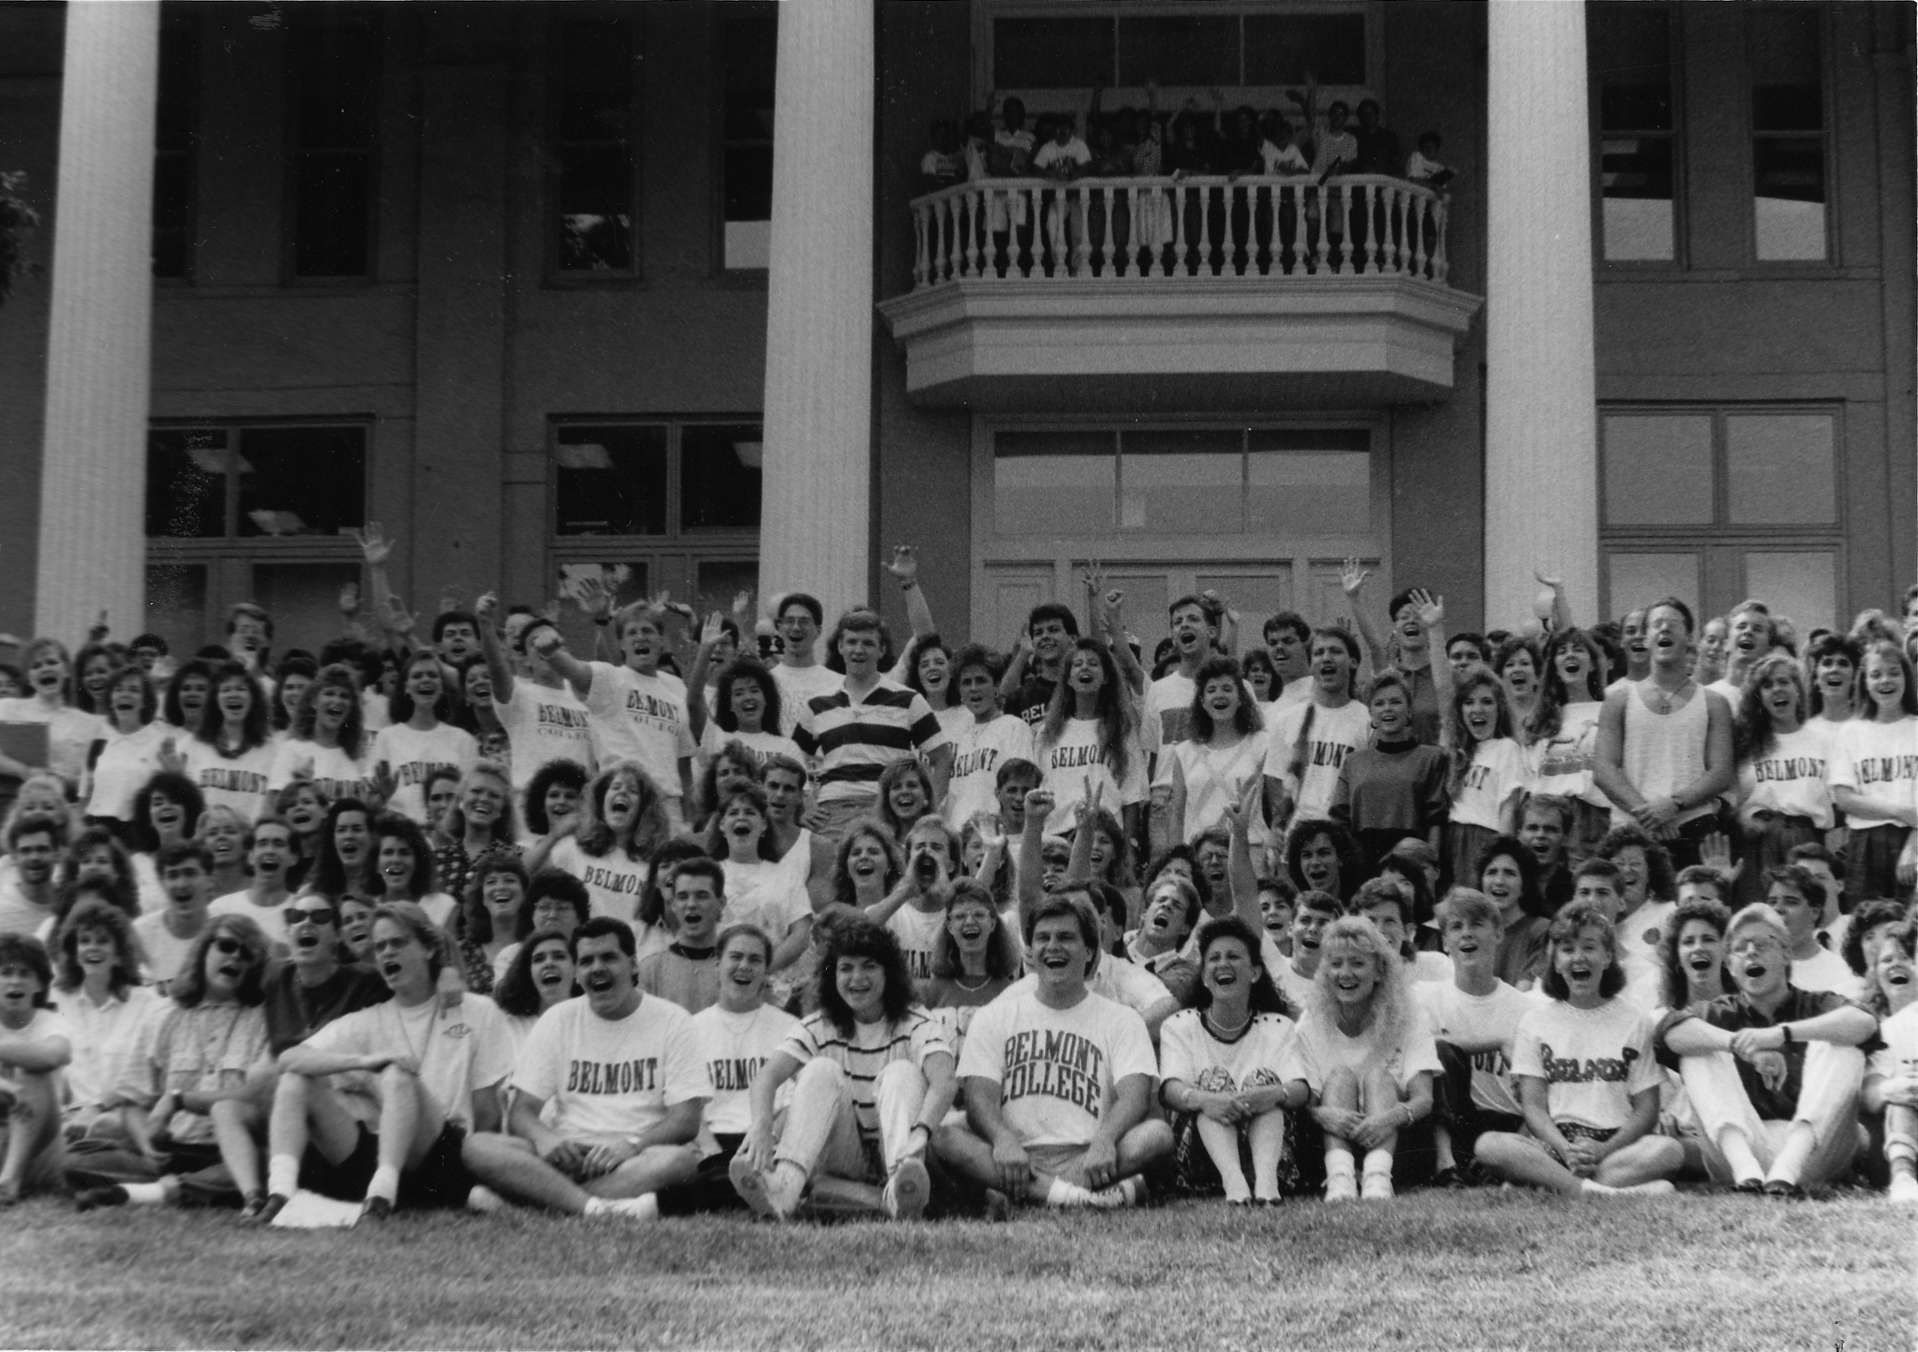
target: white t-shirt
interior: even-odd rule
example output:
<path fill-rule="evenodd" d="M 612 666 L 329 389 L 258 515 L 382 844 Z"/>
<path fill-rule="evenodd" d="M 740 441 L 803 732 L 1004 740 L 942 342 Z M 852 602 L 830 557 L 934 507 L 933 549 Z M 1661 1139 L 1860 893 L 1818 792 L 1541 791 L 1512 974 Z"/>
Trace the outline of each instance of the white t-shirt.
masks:
<path fill-rule="evenodd" d="M 1849 967 L 1838 953 L 1822 948 L 1812 958 L 1794 959 L 1791 966 L 1790 984 L 1800 990 L 1816 992 L 1833 992 L 1853 1001 L 1863 996 L 1864 982 Z"/>
<path fill-rule="evenodd" d="M 15 933 L 30 936 L 35 935 L 43 925 L 50 921 L 55 911 L 53 904 L 43 906 L 33 903 L 20 893 L 16 875 L 0 881 L 0 934 Z"/>
<path fill-rule="evenodd" d="M 982 724 L 962 709 L 967 721 L 950 730 L 955 752 L 942 816 L 957 831 L 977 813 L 997 813 L 996 783 L 999 767 L 1011 759 L 1024 759 L 1036 763 L 1032 728 L 1020 717 L 1003 713 Z"/>
<path fill-rule="evenodd" d="M 976 1013 L 970 1024 L 958 1072 L 962 1078 L 976 1077 L 998 1083 L 1004 1117 L 1022 1143 L 1031 1146 L 1083 1146 L 1091 1140 L 1112 1103 L 1117 1083 L 1137 1074 L 1152 1078 L 1158 1071 L 1147 1029 L 1137 1012 L 1091 992 L 1069 1010 L 1054 1010 L 1041 1002 L 1036 991 L 1014 987 Z"/>
<path fill-rule="evenodd" d="M 580 879 L 586 886 L 591 898 L 591 911 L 594 916 L 608 915 L 632 923 L 651 873 L 651 864 L 645 859 L 633 859 L 617 846 L 600 856 L 591 855 L 584 851 L 576 838 L 569 837 L 557 843 L 548 856 L 548 864 Z"/>
<path fill-rule="evenodd" d="M 1169 989 L 1160 978 L 1130 960 L 1102 952 L 1095 972 L 1087 984 L 1091 992 L 1119 1004 L 1141 1015 L 1173 998 Z M 1037 992 L 1037 975 L 1028 973 L 1007 989 L 1006 995 Z"/>
<path fill-rule="evenodd" d="M 1632 1095 L 1660 1086 L 1662 1076 L 1652 1051 L 1652 1024 L 1648 1014 L 1624 1000 L 1610 999 L 1590 1011 L 1579 1009 L 1564 1001 L 1550 1000 L 1536 1004 L 1520 1021 L 1512 1057 L 1512 1073 L 1545 1081 L 1549 1116 L 1555 1121 L 1575 1123 L 1601 1131 L 1621 1128 L 1630 1120 Z"/>
<path fill-rule="evenodd" d="M 1477 826 L 1496 831 L 1503 830 L 1502 815 L 1528 788 L 1529 776 L 1526 753 L 1513 738 L 1490 738 L 1477 743 L 1472 761 L 1465 771 L 1458 791 L 1453 795 L 1449 817 L 1452 823 Z"/>
<path fill-rule="evenodd" d="M 569 999 L 547 1011 L 526 1040 L 513 1073 L 513 1087 L 546 1103 L 554 1110 L 553 1126 L 566 1139 L 588 1144 L 612 1144 L 646 1132 L 663 1120 L 672 1106 L 705 1097 L 710 1092 L 690 1014 L 668 1000 L 642 996 L 636 1009 L 624 1019 L 606 1020 L 593 1012 L 585 995 Z"/>
<path fill-rule="evenodd" d="M 909 904 L 901 905 L 887 920 L 886 927 L 897 939 L 916 987 L 921 988 L 930 980 L 932 955 L 939 934 L 944 927 L 945 917 L 943 909 L 929 912 L 922 911 Z"/>
<path fill-rule="evenodd" d="M 1297 147 L 1291 143 L 1281 148 L 1268 140 L 1261 143 L 1260 150 L 1263 172 L 1268 175 L 1292 175 L 1309 173 L 1309 165 Z"/>
<path fill-rule="evenodd" d="M 166 1003 L 153 986 L 129 986 L 122 999 L 109 995 L 104 1003 L 95 1005 L 82 990 L 55 991 L 55 1001 L 70 1030 L 72 1061 L 61 1071 L 71 1109 L 96 1109 L 110 1096 L 140 1101 L 150 1092 L 150 1065 L 152 1041 Z"/>
<path fill-rule="evenodd" d="M 1208 743 L 1189 739 L 1167 745 L 1158 758 L 1153 787 L 1172 788 L 1175 771 L 1182 776 L 1185 789 L 1184 838 L 1191 843 L 1207 830 L 1224 822 L 1227 808 L 1236 805 L 1236 787 L 1246 780 L 1261 778 L 1268 753 L 1267 734 L 1259 729 L 1227 748 L 1215 748 Z M 1248 836 L 1254 846 L 1263 842 L 1267 833 L 1262 817 L 1255 817 Z"/>
<path fill-rule="evenodd" d="M 818 662 L 805 667 L 788 666 L 783 662 L 770 668 L 780 695 L 780 714 L 781 732 L 790 737 L 803 711 L 812 698 L 837 692 L 842 686 L 844 677 Z"/>
<path fill-rule="evenodd" d="M 1362 702 L 1354 698 L 1336 709 L 1308 702 L 1280 711 L 1270 732 L 1264 775 L 1283 783 L 1294 802 L 1293 821 L 1328 819 L 1341 768 L 1352 752 L 1370 743 L 1370 714 Z M 1308 711 L 1313 716 L 1304 751 L 1302 775 L 1291 774 Z"/>
<path fill-rule="evenodd" d="M 1449 1043 L 1472 1058 L 1472 1101 L 1490 1111 L 1516 1116 L 1523 1115 L 1510 1069 L 1520 1020 L 1544 997 L 1521 991 L 1501 980 L 1490 994 L 1473 996 L 1452 983 L 1420 983 L 1413 987 L 1413 998 L 1425 1015 L 1435 1040 Z"/>
<path fill-rule="evenodd" d="M 144 974 L 147 980 L 163 990 L 177 975 L 198 935 L 176 938 L 166 926 L 167 910 L 145 912 L 133 922 L 132 928 L 146 955 Z"/>
<path fill-rule="evenodd" d="M 769 1058 L 799 1026 L 799 1020 L 777 1007 L 763 1004 L 749 1013 L 734 1013 L 715 1003 L 691 1017 L 706 1073 L 709 1097 L 704 1113 L 703 1133 L 713 1135 L 744 1135 L 751 1124 L 750 1089 Z M 781 1086 L 781 1095 L 790 1097 L 791 1084 Z"/>
<path fill-rule="evenodd" d="M 785 756 L 804 766 L 808 761 L 791 738 L 776 733 L 735 731 L 731 733 L 723 732 L 714 721 L 708 720 L 700 743 L 699 754 L 702 763 L 710 762 L 726 744 L 740 745 L 762 768 L 770 757 L 776 754 Z"/>
<path fill-rule="evenodd" d="M 425 786 L 428 776 L 437 770 L 448 769 L 462 776 L 478 759 L 477 743 L 470 733 L 445 722 L 424 733 L 400 722 L 381 729 L 374 737 L 370 760 L 388 764 L 398 786 L 387 806 L 422 824 L 427 821 Z"/>
<path fill-rule="evenodd" d="M 1428 1022 L 1415 1003 L 1410 1009 L 1397 1038 L 1388 1046 L 1376 1022 L 1357 1037 L 1349 1037 L 1333 1022 L 1322 1019 L 1315 1010 L 1308 1009 L 1301 1017 L 1282 1072 L 1285 1080 L 1303 1080 L 1315 1094 L 1321 1093 L 1330 1074 L 1340 1068 L 1349 1069 L 1362 1079 L 1375 1066 L 1384 1064 L 1402 1094 L 1420 1072 L 1442 1073 Z"/>
<path fill-rule="evenodd" d="M 200 789 L 208 807 L 223 805 L 231 807 L 250 823 L 261 815 L 266 806 L 270 773 L 277 750 L 270 742 L 236 756 L 228 757 L 211 744 L 198 738 L 190 738 L 177 745 L 186 763 L 186 774 Z"/>
<path fill-rule="evenodd" d="M 77 785 L 83 775 L 86 757 L 92 743 L 107 737 L 110 726 L 105 719 L 69 706 L 50 711 L 35 697 L 0 699 L 0 723 L 25 723 L 46 725 L 48 729 L 48 769 Z"/>
<path fill-rule="evenodd" d="M 1162 1081 L 1180 1080 L 1204 1092 L 1232 1092 L 1282 1083 L 1280 1074 L 1285 1052 L 1296 1030 L 1296 1024 L 1284 1015 L 1269 1013 L 1255 1014 L 1243 1034 L 1232 1042 L 1218 1041 L 1207 1027 L 1200 1010 L 1187 1008 L 1169 1017 L 1161 1027 L 1159 1073 Z"/>
<path fill-rule="evenodd" d="M 1580 800 L 1610 810 L 1610 800 L 1594 785 L 1592 773 L 1602 702 L 1585 701 L 1567 705 L 1561 710 L 1559 731 L 1551 737 L 1539 739 L 1528 749 L 1533 792 Z"/>
<path fill-rule="evenodd" d="M 513 1070 L 515 1039 L 505 1017 L 490 1000 L 469 995 L 453 1010 L 442 1009 L 437 994 L 418 1005 L 404 1008 L 395 998 L 334 1019 L 311 1036 L 304 1044 L 315 1051 L 349 1056 L 404 1051 L 417 1060 L 421 1085 L 444 1111 L 447 1119 L 470 1131 L 473 1125 L 472 1096 L 502 1083 Z"/>
<path fill-rule="evenodd" d="M 1841 724 L 1836 745 L 1831 750 L 1827 781 L 1834 788 L 1843 788 L 1865 795 L 1911 804 L 1918 781 L 1918 718 L 1907 716 L 1888 724 L 1871 719 L 1854 719 Z M 1847 823 L 1852 830 L 1864 830 L 1891 824 L 1887 819 L 1848 816 Z"/>
<path fill-rule="evenodd" d="M 567 686 L 549 687 L 524 678 L 515 678 L 511 700 L 493 699 L 495 712 L 507 736 L 510 749 L 512 786 L 516 794 L 523 794 L 539 770 L 555 760 L 568 759 L 580 764 L 590 779 L 595 767 L 587 707 Z"/>
<path fill-rule="evenodd" d="M 373 757 L 370 744 L 357 760 L 339 747 L 325 747 L 313 741 L 289 738 L 279 744 L 270 768 L 268 778 L 269 789 L 274 793 L 282 790 L 303 772 L 329 802 L 348 797 L 366 799 L 369 795 Z"/>
<path fill-rule="evenodd" d="M 803 887 L 794 885 L 790 869 L 783 862 L 759 861 L 740 863 L 729 859 L 721 861 L 725 877 L 725 902 L 720 928 L 736 924 L 753 924 L 762 929 L 777 946 L 796 923 L 812 914 L 811 902 Z"/>
<path fill-rule="evenodd" d="M 1741 760 L 1737 766 L 1741 810 L 1759 809 L 1810 819 L 1819 830 L 1829 830 L 1834 823 L 1828 768 L 1835 747 L 1830 724 L 1820 720 L 1808 723 L 1794 732 L 1775 735 L 1772 748 L 1761 756 Z"/>
<path fill-rule="evenodd" d="M 1034 169 L 1042 171 L 1056 164 L 1070 163 L 1082 166 L 1091 162 L 1091 154 L 1085 142 L 1077 136 L 1072 136 L 1062 145 L 1054 140 L 1049 140 L 1035 151 L 1032 163 Z"/>
<path fill-rule="evenodd" d="M 111 817 L 123 821 L 132 821 L 135 799 L 139 791 L 159 769 L 159 750 L 170 731 L 156 720 L 129 734 L 107 730 L 104 745 L 91 770 L 91 790 L 85 810 L 88 817 Z"/>
<path fill-rule="evenodd" d="M 690 730 L 687 696 L 683 681 L 667 671 L 648 676 L 623 665 L 592 662 L 592 684 L 584 702 L 590 716 L 594 755 L 601 768 L 620 760 L 635 760 L 652 780 L 663 798 L 676 801 L 683 796 L 678 761 L 692 758 L 696 748 Z"/>
<path fill-rule="evenodd" d="M 1880 1025 L 1879 1036 L 1884 1046 L 1871 1054 L 1869 1065 L 1871 1073 L 1889 1078 L 1904 1077 L 1918 1077 L 1918 1005 L 1910 1005 L 1885 1019 Z"/>
<path fill-rule="evenodd" d="M 291 893 L 276 905 L 264 907 L 253 904 L 248 892 L 244 889 L 215 898 L 208 907 L 209 916 L 237 915 L 251 918 L 260 926 L 269 942 L 290 947 L 290 938 L 284 919 L 283 908 L 292 901 Z"/>
<path fill-rule="evenodd" d="M 1197 688 L 1194 680 L 1174 669 L 1150 684 L 1145 695 L 1145 709 L 1149 718 L 1156 722 L 1161 747 L 1170 747 L 1189 738 L 1191 722 L 1190 710 Z"/>
<path fill-rule="evenodd" d="M 37 1042 L 56 1037 L 66 1039 L 71 1050 L 75 1035 L 72 1026 L 62 1013 L 51 1007 L 35 1007 L 23 1028 L 13 1029 L 0 1022 L 0 1055 L 31 1042 Z M 15 1087 L 10 1077 L 15 1073 L 10 1065 L 0 1062 L 0 1088 L 12 1092 Z"/>
<path fill-rule="evenodd" d="M 1074 827 L 1073 808 L 1085 798 L 1086 779 L 1103 786 L 1102 802 L 1118 817 L 1120 807 L 1144 803 L 1148 796 L 1146 753 L 1136 740 L 1126 753 L 1126 772 L 1122 781 L 1115 779 L 1111 767 L 1110 749 L 1103 746 L 1103 724 L 1099 719 L 1066 719 L 1057 742 L 1045 745 L 1041 736 L 1038 747 L 1043 786 L 1055 796 L 1055 807 L 1046 824 L 1046 832 L 1059 835 Z"/>

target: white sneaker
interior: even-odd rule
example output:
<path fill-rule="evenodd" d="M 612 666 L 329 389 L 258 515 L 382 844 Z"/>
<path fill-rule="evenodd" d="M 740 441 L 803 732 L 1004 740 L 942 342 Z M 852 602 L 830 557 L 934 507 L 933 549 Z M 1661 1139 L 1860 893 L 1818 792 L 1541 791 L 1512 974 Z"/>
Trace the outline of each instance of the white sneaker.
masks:
<path fill-rule="evenodd" d="M 754 1168 L 743 1155 L 735 1155 L 729 1166 L 729 1177 L 737 1193 L 757 1215 L 783 1220 L 789 1219 L 797 1209 L 804 1191 L 805 1180 L 796 1167 L 788 1168 L 776 1164 L 772 1170 L 763 1172 Z"/>
<path fill-rule="evenodd" d="M 1606 1197 L 1629 1196 L 1654 1196 L 1671 1195 L 1676 1191 L 1674 1185 L 1669 1180 L 1657 1180 L 1634 1185 L 1618 1186 L 1602 1185 L 1587 1179 L 1581 1191 L 1586 1195 Z"/>
<path fill-rule="evenodd" d="M 592 1218 L 615 1217 L 636 1221 L 655 1221 L 659 1219 L 657 1196 L 653 1193 L 646 1193 L 634 1198 L 616 1199 L 599 1198 L 589 1205 L 585 1215 Z"/>
<path fill-rule="evenodd" d="M 504 1199 L 491 1189 L 483 1185 L 475 1185 L 470 1189 L 466 1204 L 468 1211 L 484 1214 L 491 1214 L 504 1210 L 507 1204 Z"/>
<path fill-rule="evenodd" d="M 1138 1205 L 1143 1199 L 1145 1194 L 1143 1180 L 1135 1176 L 1124 1179 L 1119 1183 L 1093 1193 L 1093 1203 L 1097 1206 L 1110 1209 L 1127 1208 Z"/>
<path fill-rule="evenodd" d="M 1355 1177 L 1350 1173 L 1341 1172 L 1329 1175 L 1325 1187 L 1325 1202 L 1330 1203 L 1356 1201 L 1359 1195 Z"/>
<path fill-rule="evenodd" d="M 1390 1172 L 1383 1170 L 1369 1170 L 1364 1173 L 1360 1196 L 1363 1200 L 1372 1201 L 1392 1200 L 1395 1195 Z"/>
<path fill-rule="evenodd" d="M 1918 1203 L 1918 1176 L 1908 1173 L 1900 1172 L 1892 1177 L 1887 1194 L 1888 1200 L 1894 1203 Z"/>
<path fill-rule="evenodd" d="M 929 1194 L 929 1177 L 925 1165 L 916 1158 L 909 1158 L 901 1161 L 886 1184 L 883 1193 L 885 1209 L 889 1217 L 895 1220 L 915 1220 L 923 1213 Z"/>

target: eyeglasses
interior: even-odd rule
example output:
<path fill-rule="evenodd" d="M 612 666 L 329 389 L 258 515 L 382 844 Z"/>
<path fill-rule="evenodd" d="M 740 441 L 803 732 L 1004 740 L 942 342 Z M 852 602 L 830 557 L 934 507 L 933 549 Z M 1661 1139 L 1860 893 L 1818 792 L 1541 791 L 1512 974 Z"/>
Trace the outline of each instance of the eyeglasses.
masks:
<path fill-rule="evenodd" d="M 215 951 L 224 956 L 242 955 L 246 953 L 246 947 L 241 941 L 227 936 L 220 936 L 213 940 L 211 946 Z"/>
<path fill-rule="evenodd" d="M 289 930 L 303 923 L 332 926 L 339 924 L 339 913 L 333 907 L 309 908 L 290 906 L 283 909 L 282 914 L 284 923 Z"/>

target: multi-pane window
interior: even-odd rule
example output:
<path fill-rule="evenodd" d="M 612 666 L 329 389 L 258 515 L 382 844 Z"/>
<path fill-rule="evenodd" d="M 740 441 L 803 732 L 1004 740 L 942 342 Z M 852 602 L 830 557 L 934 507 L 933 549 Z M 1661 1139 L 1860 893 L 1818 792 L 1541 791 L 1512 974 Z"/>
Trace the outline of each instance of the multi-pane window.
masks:
<path fill-rule="evenodd" d="M 633 16 L 587 14 L 563 17 L 556 23 L 552 139 L 552 227 L 555 233 L 555 269 L 559 274 L 633 276 L 637 271 L 637 33 Z"/>
<path fill-rule="evenodd" d="M 366 278 L 372 272 L 372 219 L 375 190 L 374 151 L 379 112 L 379 25 L 378 16 L 329 6 L 296 6 L 292 13 L 292 273 L 298 278 Z"/>
<path fill-rule="evenodd" d="M 1609 613 L 1616 615 L 1656 595 L 1673 594 L 1704 613 L 1721 613 L 1742 596 L 1757 596 L 1804 629 L 1831 622 L 1837 613 L 1843 529 L 1838 415 L 1830 408 L 1736 407 L 1667 407 L 1606 410 L 1602 416 L 1602 521 Z"/>
<path fill-rule="evenodd" d="M 1754 253 L 1758 261 L 1823 261 L 1828 257 L 1826 127 L 1823 72 L 1824 53 L 1822 7 L 1804 5 L 1754 7 L 1747 13 L 1747 51 L 1751 83 L 1752 176 L 1754 197 Z"/>
<path fill-rule="evenodd" d="M 1597 159 L 1600 190 L 1600 240 L 1603 259 L 1614 262 L 1672 261 L 1677 257 L 1676 186 L 1677 143 L 1671 10 L 1667 5 L 1646 3 L 1592 5 L 1587 11 L 1591 80 L 1597 104 Z"/>
<path fill-rule="evenodd" d="M 154 170 L 151 263 L 153 276 L 184 279 L 190 275 L 194 185 L 194 151 L 197 143 L 199 23 L 195 16 L 168 12 L 163 14 L 160 34 Z"/>
<path fill-rule="evenodd" d="M 1319 11 L 1235 12 L 1226 6 L 1204 6 L 1204 12 L 1133 14 L 1125 6 L 1074 5 L 1072 15 L 1006 15 L 993 18 L 992 83 L 998 89 L 1138 88 L 1150 83 L 1167 88 L 1299 86 L 1310 76 L 1323 86 L 1358 86 L 1366 84 L 1366 34 L 1364 13 Z"/>
<path fill-rule="evenodd" d="M 551 549 L 559 587 L 586 576 L 598 578 L 622 603 L 665 591 L 704 610 L 729 610 L 737 594 L 757 587 L 763 426 L 754 419 L 707 420 L 565 420 L 554 426 Z M 591 644 L 590 627 L 568 634 L 573 642 Z"/>
<path fill-rule="evenodd" d="M 725 269 L 765 269 L 770 263 L 774 87 L 777 37 L 777 6 L 743 0 L 722 8 L 723 108 L 722 112 L 723 256 Z"/>

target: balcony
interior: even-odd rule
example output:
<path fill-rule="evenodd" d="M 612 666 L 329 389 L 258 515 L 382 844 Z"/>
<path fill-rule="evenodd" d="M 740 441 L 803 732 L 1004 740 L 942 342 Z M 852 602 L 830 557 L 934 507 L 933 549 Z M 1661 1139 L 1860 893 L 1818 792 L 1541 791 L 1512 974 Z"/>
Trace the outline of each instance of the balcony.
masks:
<path fill-rule="evenodd" d="M 914 199 L 914 290 L 879 306 L 907 357 L 907 393 L 916 403 L 1007 411 L 1177 407 L 1351 407 L 1443 400 L 1454 386 L 1454 352 L 1482 301 L 1448 285 L 1447 198 L 1429 188 L 1387 176 L 1202 178 L 992 179 L 964 183 Z"/>

